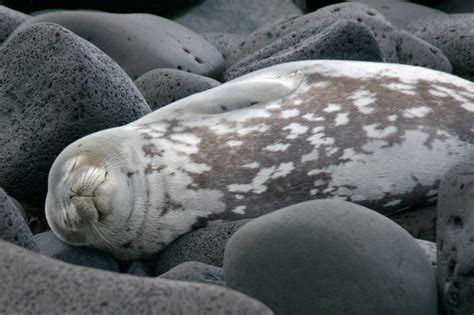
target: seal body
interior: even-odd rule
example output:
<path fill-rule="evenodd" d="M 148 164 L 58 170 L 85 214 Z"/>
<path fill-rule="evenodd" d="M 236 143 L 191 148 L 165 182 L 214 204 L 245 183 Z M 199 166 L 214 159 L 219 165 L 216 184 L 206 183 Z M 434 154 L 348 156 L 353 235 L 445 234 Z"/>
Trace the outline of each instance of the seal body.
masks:
<path fill-rule="evenodd" d="M 254 72 L 210 90 L 191 96 L 160 109 L 128 125 L 99 132 L 80 139 L 66 148 L 55 162 L 50 173 L 46 212 L 51 228 L 65 241 L 78 245 L 90 246 L 105 250 L 122 259 L 131 259 L 154 254 L 182 234 L 211 222 L 256 217 L 292 204 L 313 199 L 334 198 L 355 202 L 384 214 L 388 214 L 435 201 L 439 181 L 447 169 L 460 162 L 469 160 L 474 152 L 474 84 L 451 75 L 419 67 L 393 64 L 322 60 L 287 63 Z M 97 180 L 89 185 L 89 195 L 92 201 L 82 202 L 80 208 L 68 205 L 65 189 L 87 176 L 87 160 L 93 160 Z M 74 171 L 67 170 L 80 155 L 86 168 L 74 179 Z M 90 213 L 78 210 L 92 206 Z"/>

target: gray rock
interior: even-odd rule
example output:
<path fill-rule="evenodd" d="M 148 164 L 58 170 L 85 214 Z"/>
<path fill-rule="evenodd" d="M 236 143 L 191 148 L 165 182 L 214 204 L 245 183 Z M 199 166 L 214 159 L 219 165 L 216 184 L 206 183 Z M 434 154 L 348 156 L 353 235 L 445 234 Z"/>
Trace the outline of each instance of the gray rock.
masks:
<path fill-rule="evenodd" d="M 249 219 L 214 224 L 207 227 L 195 230 L 184 235 L 177 239 L 162 251 L 158 254 L 155 264 L 155 274 L 160 275 L 174 267 L 188 261 L 195 261 L 219 267 L 223 266 L 224 251 L 227 240 L 243 225 L 250 221 Z"/>
<path fill-rule="evenodd" d="M 268 305 L 277 314 L 437 314 L 437 289 L 435 275 L 423 251 L 409 234 L 390 220 L 374 211 L 351 203 L 332 200 L 317 200 L 294 205 L 260 217 L 248 223 L 237 231 L 227 243 L 224 260 L 224 273 L 226 284 L 231 288 L 244 292 Z"/>
<path fill-rule="evenodd" d="M 474 314 L 474 210 L 474 164 L 462 164 L 448 171 L 441 183 L 439 191 L 438 210 L 437 239 L 438 283 L 441 292 L 442 302 L 447 314 Z"/>
<path fill-rule="evenodd" d="M 423 250 L 424 251 L 426 256 L 433 267 L 436 275 L 437 271 L 437 255 L 436 244 L 437 243 L 424 240 L 416 239 L 416 240 L 418 244 Z"/>
<path fill-rule="evenodd" d="M 0 4 L 0 44 L 21 24 L 31 17 L 27 15 L 4 6 Z"/>
<path fill-rule="evenodd" d="M 290 0 L 261 0 L 257 1 L 251 0 L 242 0 L 238 1 L 228 0 L 206 0 L 189 10 L 182 15 L 173 20 L 199 33 L 216 32 L 243 34 L 249 33 L 284 16 L 292 14 L 301 14 L 301 10 Z"/>
<path fill-rule="evenodd" d="M 112 271 L 119 272 L 119 266 L 117 261 L 110 255 L 104 252 L 98 250 L 82 247 L 78 247 L 69 245 L 60 240 L 52 231 L 49 231 L 34 235 L 34 239 L 39 248 L 39 252 L 44 255 L 66 262 L 76 265 Z"/>
<path fill-rule="evenodd" d="M 175 267 L 163 274 L 159 276 L 159 278 L 184 281 L 199 282 L 219 285 L 224 286 L 224 281 L 223 270 L 222 268 L 194 261 L 190 261 L 181 264 Z"/>
<path fill-rule="evenodd" d="M 0 239 L 10 242 L 34 251 L 39 251 L 38 247 L 33 238 L 33 235 L 27 223 L 21 213 L 16 207 L 9 197 L 1 187 L 0 190 Z"/>
<path fill-rule="evenodd" d="M 0 48 L 0 146 L 2 150 L 0 157 L 0 185 L 14 197 L 22 202 L 42 207 L 46 195 L 48 172 L 55 158 L 63 148 L 76 139 L 99 130 L 122 125 L 137 119 L 150 112 L 149 107 L 131 80 L 115 62 L 97 48 L 59 25 L 48 23 L 39 23 L 28 27 L 20 27 Z"/>
<path fill-rule="evenodd" d="M 373 34 L 367 26 L 358 22 L 341 20 L 336 22 L 319 33 L 310 25 L 309 29 L 302 30 L 301 33 L 317 33 L 309 37 L 304 36 L 304 40 L 298 41 L 298 32 L 294 32 L 283 37 L 233 65 L 223 73 L 223 79 L 227 81 L 253 71 L 279 64 L 287 62 L 302 60 L 325 59 L 353 60 L 383 62 L 383 56 L 379 46 Z"/>
<path fill-rule="evenodd" d="M 32 253 L 9 243 L 0 242 L 0 293 L 0 313 L 5 314 L 165 314 L 273 314 L 270 310 L 261 303 L 242 294 L 223 287 L 205 284 L 130 276 L 94 269 L 70 265 L 44 256 Z"/>
<path fill-rule="evenodd" d="M 221 53 L 225 60 L 229 54 L 230 54 L 238 47 L 239 43 L 243 41 L 246 37 L 245 35 L 228 33 L 216 32 L 211 32 L 207 33 L 203 33 L 202 36 L 211 43 L 221 52 Z"/>
<path fill-rule="evenodd" d="M 407 28 L 412 33 L 442 50 L 450 61 L 453 67 L 453 73 L 468 80 L 474 80 L 474 52 L 472 48 L 474 44 L 474 14 L 453 14 L 450 15 L 427 18 L 410 23 Z"/>
<path fill-rule="evenodd" d="M 136 85 L 153 111 L 161 107 L 183 98 L 196 93 L 201 92 L 220 85 L 220 82 L 204 76 L 173 69 L 157 69 L 146 73 L 139 77 L 135 82 Z"/>
<path fill-rule="evenodd" d="M 225 62 L 218 50 L 201 36 L 186 28 L 170 20 L 158 16 L 146 14 L 118 14 L 98 12 L 78 11 L 63 11 L 50 13 L 36 16 L 27 22 L 26 25 L 38 22 L 53 22 L 61 25 L 94 44 L 118 63 L 133 80 L 137 79 L 141 75 L 156 68 L 172 68 L 212 77 L 219 75 Z"/>
<path fill-rule="evenodd" d="M 421 239 L 433 242 L 436 242 L 436 233 L 437 211 L 437 205 L 432 205 L 428 206 L 417 208 L 402 212 L 393 214 L 388 216 L 389 218 L 401 226 L 411 234 L 415 238 Z"/>
<path fill-rule="evenodd" d="M 144 261 L 138 260 L 134 260 L 128 267 L 126 272 L 127 274 L 132 275 L 144 277 L 149 277 L 153 276 L 151 269 L 148 264 Z"/>
<path fill-rule="evenodd" d="M 341 3 L 322 8 L 314 12 L 295 18 L 290 18 L 285 21 L 267 26 L 249 35 L 247 39 L 239 45 L 239 49 L 229 56 L 226 61 L 228 66 L 282 37 L 290 33 L 296 32 L 296 37 L 301 30 L 305 30 L 310 24 L 315 29 L 323 29 L 337 21 L 342 20 L 349 20 L 364 24 L 372 31 L 382 51 L 384 59 L 387 62 L 420 65 L 440 71 L 451 72 L 452 68 L 449 61 L 438 48 L 413 36 L 411 34 L 393 26 L 382 14 L 364 4 L 358 3 Z"/>

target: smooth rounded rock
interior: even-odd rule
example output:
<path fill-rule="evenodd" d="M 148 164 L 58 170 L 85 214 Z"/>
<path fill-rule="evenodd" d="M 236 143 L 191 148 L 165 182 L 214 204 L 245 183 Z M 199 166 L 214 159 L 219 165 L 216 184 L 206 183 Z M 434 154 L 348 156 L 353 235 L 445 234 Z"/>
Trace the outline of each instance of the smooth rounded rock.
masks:
<path fill-rule="evenodd" d="M 474 163 L 458 165 L 447 172 L 440 185 L 438 207 L 437 240 L 438 282 L 441 293 L 442 303 L 447 314 L 474 314 L 474 210 Z"/>
<path fill-rule="evenodd" d="M 387 218 L 369 209 L 348 202 L 329 200 L 319 200 L 297 204 L 257 218 L 239 229 L 227 243 L 224 260 L 224 273 L 226 285 L 254 297 L 267 305 L 277 314 L 437 314 L 437 291 L 435 275 L 423 251 L 417 243 L 407 232 Z"/>
<path fill-rule="evenodd" d="M 224 281 L 223 270 L 222 268 L 194 261 L 189 261 L 191 262 L 186 262 L 175 267 L 165 273 L 160 275 L 159 278 L 184 281 L 199 282 L 219 285 L 224 286 Z"/>
<path fill-rule="evenodd" d="M 201 92 L 220 85 L 220 82 L 208 77 L 173 69 L 157 69 L 146 73 L 139 77 L 135 82 L 136 85 L 153 111 L 161 107 L 183 98 L 196 93 Z"/>
<path fill-rule="evenodd" d="M 474 51 L 472 48 L 474 44 L 474 14 L 453 14 L 449 15 L 431 17 L 412 22 L 407 27 L 413 34 L 422 39 L 441 49 L 446 56 L 450 61 L 453 67 L 453 73 L 468 80 L 474 80 Z"/>
<path fill-rule="evenodd" d="M 325 59 L 350 60 L 383 62 L 384 60 L 382 52 L 371 30 L 363 24 L 352 21 L 345 21 L 341 20 L 334 23 L 319 33 L 310 25 L 309 29 L 301 31 L 316 34 L 311 36 L 303 35 L 298 36 L 298 32 L 293 32 L 234 64 L 223 73 L 223 79 L 227 81 L 256 70 L 287 62 L 302 60 Z M 300 40 L 301 36 L 305 39 Z"/>
<path fill-rule="evenodd" d="M 173 242 L 158 254 L 155 264 L 155 274 L 160 275 L 176 266 L 188 261 L 195 261 L 222 268 L 223 264 L 224 251 L 227 240 L 243 225 L 251 220 L 248 219 L 229 222 L 214 224 L 204 228 L 197 229 L 182 236 Z"/>
<path fill-rule="evenodd" d="M 76 139 L 99 130 L 122 125 L 137 119 L 150 112 L 149 106 L 131 80 L 115 62 L 94 46 L 59 25 L 48 23 L 40 23 L 25 27 L 21 27 L 0 47 L 0 146 L 2 150 L 0 157 L 0 185 L 19 201 L 41 207 L 46 196 L 48 172 L 55 158 L 63 148 Z"/>
<path fill-rule="evenodd" d="M 228 55 L 232 53 L 232 52 L 238 45 L 241 41 L 245 39 L 246 36 L 241 34 L 237 34 L 217 32 L 201 33 L 201 35 L 207 40 L 211 43 L 221 52 L 222 56 L 226 59 Z"/>
<path fill-rule="evenodd" d="M 9 8 L 2 5 L 0 5 L 0 44 L 21 24 L 31 17 L 30 16 L 18 11 Z"/>
<path fill-rule="evenodd" d="M 33 238 L 33 235 L 28 225 L 20 211 L 11 200 L 4 190 L 0 187 L 0 239 L 13 243 L 33 251 L 39 251 L 39 249 Z"/>
<path fill-rule="evenodd" d="M 224 59 L 218 50 L 201 36 L 186 28 L 170 20 L 158 16 L 147 14 L 118 14 L 99 12 L 77 11 L 64 11 L 37 15 L 26 23 L 51 22 L 60 24 L 98 47 L 118 63 L 133 80 L 145 73 L 158 68 L 172 68 L 212 77 L 216 77 L 222 70 Z"/>
<path fill-rule="evenodd" d="M 437 256 L 436 243 L 434 242 L 418 239 L 416 240 L 418 244 L 423 250 L 426 256 L 433 267 L 436 275 L 437 271 Z"/>
<path fill-rule="evenodd" d="M 112 271 L 119 272 L 119 266 L 117 261 L 110 255 L 104 252 L 98 250 L 82 247 L 78 247 L 69 245 L 60 240 L 52 231 L 49 231 L 34 235 L 34 240 L 39 248 L 39 252 L 43 255 L 76 265 Z"/>
<path fill-rule="evenodd" d="M 196 283 L 139 277 L 119 274 L 90 268 L 75 266 L 42 256 L 5 242 L 0 242 L 0 290 L 0 313 L 15 314 L 177 314 L 273 314 L 270 310 L 261 303 L 242 294 L 219 286 Z"/>

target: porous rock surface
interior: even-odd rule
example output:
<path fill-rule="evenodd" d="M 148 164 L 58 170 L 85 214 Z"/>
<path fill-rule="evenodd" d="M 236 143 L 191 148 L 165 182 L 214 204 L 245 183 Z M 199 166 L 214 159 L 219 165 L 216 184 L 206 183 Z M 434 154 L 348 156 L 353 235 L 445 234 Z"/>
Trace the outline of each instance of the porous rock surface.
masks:
<path fill-rule="evenodd" d="M 220 285 L 224 285 L 223 269 L 219 267 L 214 266 L 193 261 L 188 261 L 177 266 L 173 268 L 165 273 L 160 275 L 159 278 L 167 279 L 172 280 L 176 280 L 198 282 Z"/>
<path fill-rule="evenodd" d="M 0 43 L 2 43 L 19 25 L 31 17 L 19 11 L 17 11 L 4 6 L 0 4 Z"/>

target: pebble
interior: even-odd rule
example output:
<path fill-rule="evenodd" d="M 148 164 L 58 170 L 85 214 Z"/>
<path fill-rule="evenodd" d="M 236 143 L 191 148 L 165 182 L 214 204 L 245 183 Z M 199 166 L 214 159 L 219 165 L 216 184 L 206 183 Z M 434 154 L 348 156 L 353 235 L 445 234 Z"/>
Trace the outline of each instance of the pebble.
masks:
<path fill-rule="evenodd" d="M 437 314 L 437 289 L 434 271 L 420 246 L 407 232 L 387 218 L 369 209 L 347 202 L 331 200 L 317 200 L 294 205 L 260 217 L 250 222 L 238 230 L 226 244 L 224 260 L 224 278 L 227 286 L 245 293 L 263 302 L 278 314 Z"/>
<path fill-rule="evenodd" d="M 0 187 L 0 240 L 4 240 L 18 245 L 33 251 L 39 252 L 39 249 L 33 238 L 33 235 L 28 225 L 20 211 L 11 200 L 4 190 Z"/>
<path fill-rule="evenodd" d="M 150 112 L 149 107 L 132 81 L 114 61 L 94 46 L 59 25 L 48 23 L 40 23 L 23 27 L 6 41 L 0 48 L 0 128 L 0 146 L 2 150 L 0 157 L 0 185 L 19 201 L 39 206 L 43 204 L 47 189 L 47 179 L 50 167 L 56 157 L 63 148 L 76 139 L 99 130 L 122 125 L 135 120 Z"/>
<path fill-rule="evenodd" d="M 147 14 L 119 14 L 99 12 L 77 11 L 64 11 L 38 15 L 27 22 L 30 24 L 40 22 L 52 22 L 62 25 L 83 38 L 89 41 L 103 51 L 118 63 L 133 80 L 145 73 L 158 68 L 172 68 L 212 77 L 216 77 L 222 70 L 224 59 L 218 50 L 201 36 L 190 30 L 170 20 L 158 16 Z"/>
<path fill-rule="evenodd" d="M 439 191 L 438 210 L 437 238 L 438 284 L 446 314 L 474 314 L 474 213 L 473 209 L 474 203 L 474 164 L 461 164 L 448 171 L 441 183 Z"/>
<path fill-rule="evenodd" d="M 199 92 L 201 92 L 220 85 L 220 82 L 208 77 L 173 69 L 155 69 L 140 76 L 135 82 L 136 85 L 146 100 L 153 111 L 159 108 L 183 98 Z"/>
<path fill-rule="evenodd" d="M 199 282 L 218 285 L 224 286 L 225 285 L 224 281 L 223 270 L 222 268 L 194 261 L 189 261 L 179 265 L 175 267 L 163 274 L 159 276 L 159 278 L 173 280 L 188 281 L 195 282 Z"/>
<path fill-rule="evenodd" d="M 412 22 L 407 27 L 412 33 L 442 50 L 452 64 L 454 74 L 469 80 L 474 80 L 474 52 L 472 48 L 474 44 L 474 14 L 449 14 L 451 15 L 431 17 Z"/>
<path fill-rule="evenodd" d="M 366 26 L 358 22 L 340 20 L 321 31 L 319 26 L 315 30 L 312 24 L 299 32 L 293 32 L 241 60 L 230 67 L 223 74 L 223 79 L 226 81 L 260 69 L 287 62 L 302 60 L 325 59 L 353 60 L 383 62 L 384 60 L 381 50 L 371 30 Z"/>
<path fill-rule="evenodd" d="M 9 243 L 0 241 L 0 293 L 0 314 L 7 314 L 250 314 L 273 314 L 270 310 L 261 303 L 238 292 L 219 286 L 196 283 L 139 277 L 121 274 L 67 264 L 26 250 Z"/>
<path fill-rule="evenodd" d="M 30 18 L 30 16 L 18 11 L 9 8 L 2 5 L 0 5 L 0 44 L 21 24 Z"/>
<path fill-rule="evenodd" d="M 34 240 L 39 248 L 39 252 L 44 255 L 59 260 L 76 265 L 94 268 L 111 271 L 119 272 L 119 263 L 110 255 L 101 251 L 89 248 L 73 246 L 66 244 L 61 240 L 51 231 L 44 232 L 34 235 Z"/>

